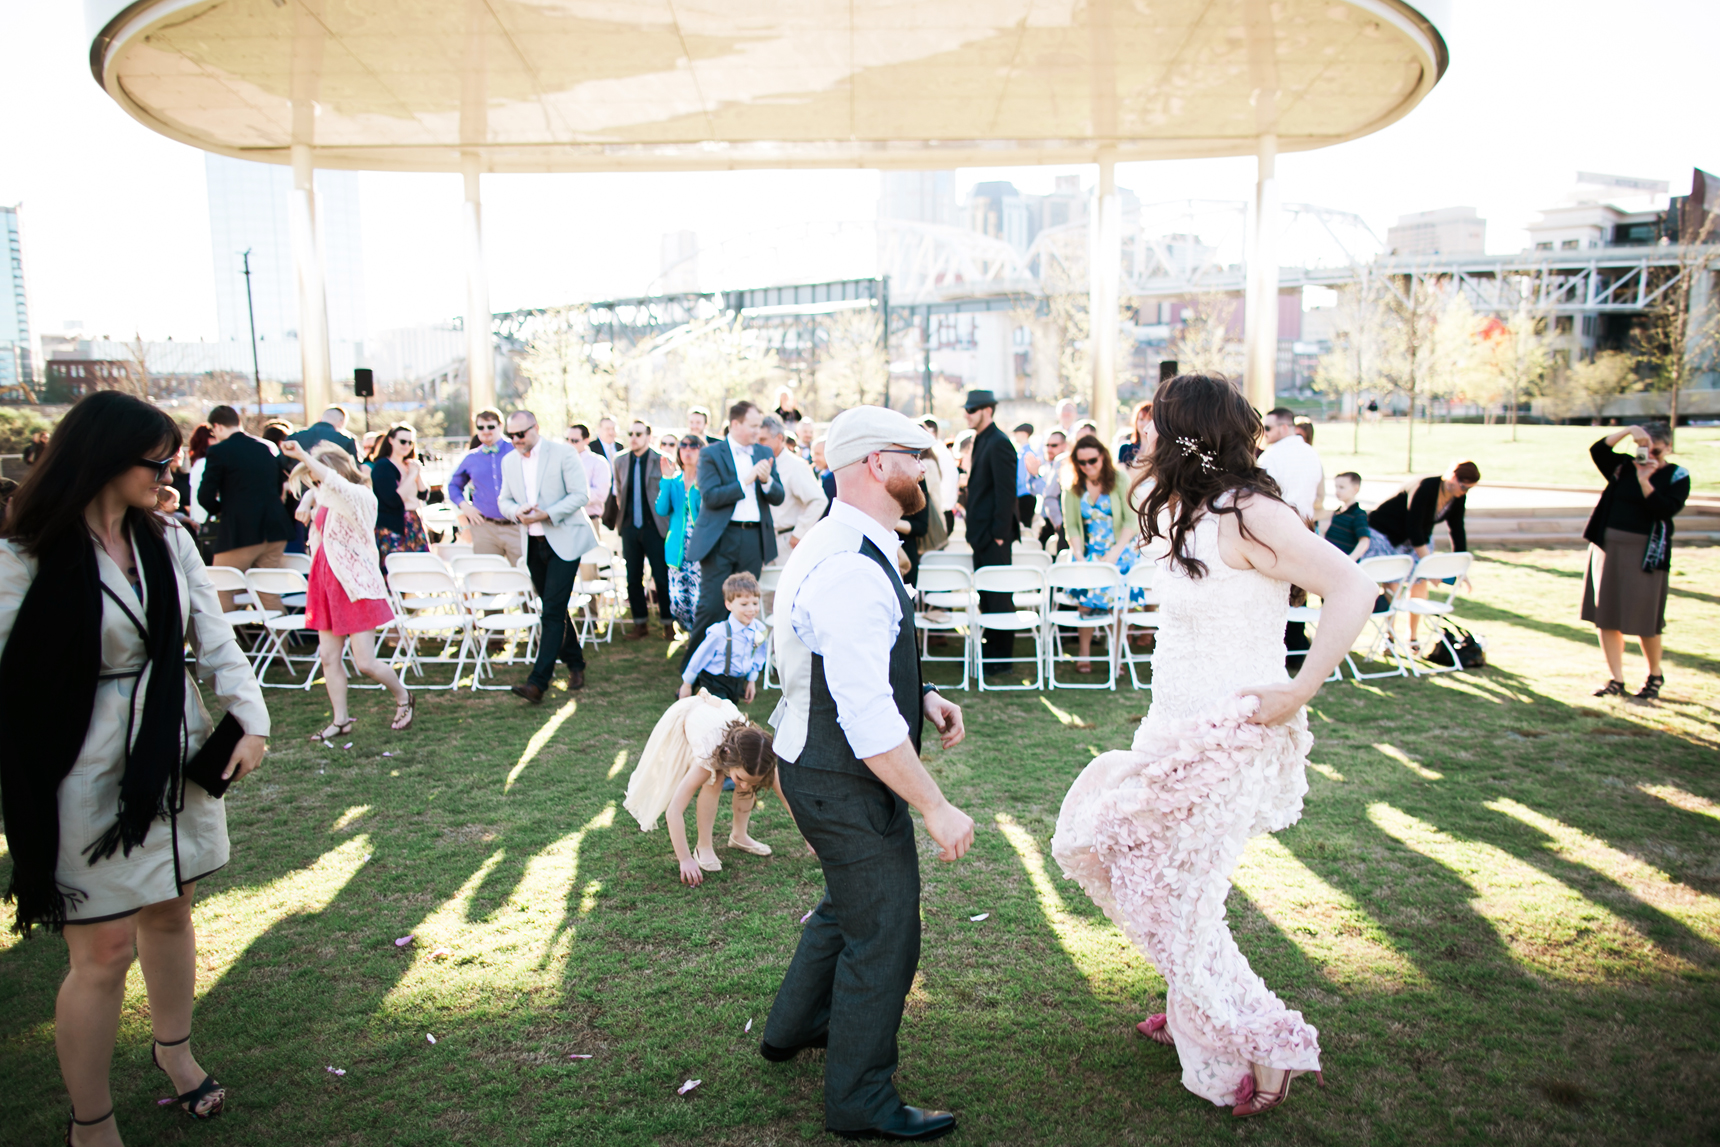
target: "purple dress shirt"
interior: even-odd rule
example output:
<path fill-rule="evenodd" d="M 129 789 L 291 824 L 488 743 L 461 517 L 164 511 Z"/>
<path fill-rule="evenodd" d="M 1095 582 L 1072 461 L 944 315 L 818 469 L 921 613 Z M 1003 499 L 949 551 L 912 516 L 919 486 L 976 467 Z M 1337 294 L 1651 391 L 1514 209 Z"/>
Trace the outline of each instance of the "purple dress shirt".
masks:
<path fill-rule="evenodd" d="M 508 442 L 501 442 L 490 448 L 479 447 L 470 451 L 463 457 L 450 476 L 447 489 L 449 501 L 457 508 L 463 506 L 468 499 L 481 516 L 494 520 L 503 519 L 497 503 L 502 484 L 501 459 L 513 449 Z"/>

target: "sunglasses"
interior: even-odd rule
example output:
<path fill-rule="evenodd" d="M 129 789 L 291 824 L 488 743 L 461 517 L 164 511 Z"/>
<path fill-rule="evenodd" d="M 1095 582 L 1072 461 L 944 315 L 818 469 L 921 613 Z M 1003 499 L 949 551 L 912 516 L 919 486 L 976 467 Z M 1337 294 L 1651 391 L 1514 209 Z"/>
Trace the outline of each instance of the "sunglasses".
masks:
<path fill-rule="evenodd" d="M 1102 463 L 1102 458 L 1098 457 L 1077 458 L 1077 464 L 1084 467 L 1087 466 L 1098 465 Z"/>
<path fill-rule="evenodd" d="M 518 431 L 507 431 L 507 437 L 511 439 L 522 439 L 528 435 L 533 428 L 529 427 L 524 430 Z"/>
<path fill-rule="evenodd" d="M 635 430 L 629 432 L 629 437 L 634 438 L 647 437 L 649 432 L 643 431 Z"/>
<path fill-rule="evenodd" d="M 701 439 L 690 437 L 679 442 L 680 449 L 702 449 L 705 444 Z"/>
<path fill-rule="evenodd" d="M 499 429 L 498 424 L 478 424 L 475 430 L 482 431 L 489 431 Z"/>
<path fill-rule="evenodd" d="M 140 459 L 133 465 L 154 469 L 157 481 L 165 481 L 169 479 L 175 458 L 171 457 L 165 460 Z"/>

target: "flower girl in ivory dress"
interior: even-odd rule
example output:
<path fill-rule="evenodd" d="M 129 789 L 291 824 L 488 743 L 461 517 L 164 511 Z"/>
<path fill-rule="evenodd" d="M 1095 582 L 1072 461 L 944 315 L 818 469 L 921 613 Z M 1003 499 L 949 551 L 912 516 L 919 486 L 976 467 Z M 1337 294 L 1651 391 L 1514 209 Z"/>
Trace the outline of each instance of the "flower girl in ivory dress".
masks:
<path fill-rule="evenodd" d="M 1130 750 L 1104 753 L 1088 765 L 1063 802 L 1051 850 L 1060 865 L 1152 961 L 1167 983 L 1167 1010 L 1137 1025 L 1143 1035 L 1178 1052 L 1187 1089 L 1244 1117 L 1282 1104 L 1296 1075 L 1319 1070 L 1318 1032 L 1277 997 L 1249 966 L 1224 921 L 1230 878 L 1251 836 L 1284 829 L 1300 818 L 1310 737 L 1303 708 L 1348 650 L 1372 608 L 1376 587 L 1343 553 L 1309 531 L 1255 460 L 1262 420 L 1226 379 L 1183 374 L 1159 388 L 1133 494 L 1160 601 L 1152 703 Z M 1296 679 L 1286 678 L 1284 634 L 1291 583 L 1323 597 L 1320 625 Z"/>
<path fill-rule="evenodd" d="M 769 856 L 772 849 L 748 836 L 748 823 L 759 789 L 773 787 L 786 810 L 790 806 L 783 797 L 770 735 L 744 718 L 734 704 L 701 690 L 697 695 L 676 701 L 660 718 L 632 773 L 623 807 L 637 819 L 643 831 L 653 831 L 659 816 L 667 813 L 668 830 L 680 865 L 680 880 L 693 887 L 702 883 L 704 871 L 720 871 L 722 867 L 713 847 L 712 835 L 724 778 L 735 780 L 729 845 L 755 855 Z M 697 853 L 688 851 L 683 813 L 696 792 L 698 796 L 696 816 L 698 831 Z"/>

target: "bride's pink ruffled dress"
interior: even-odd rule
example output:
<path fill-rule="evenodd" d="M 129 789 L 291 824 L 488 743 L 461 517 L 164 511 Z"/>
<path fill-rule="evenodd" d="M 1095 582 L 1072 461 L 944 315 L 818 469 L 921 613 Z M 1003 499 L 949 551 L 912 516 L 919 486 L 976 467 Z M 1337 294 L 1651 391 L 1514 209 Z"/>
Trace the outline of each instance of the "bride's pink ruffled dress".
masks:
<path fill-rule="evenodd" d="M 1231 569 L 1219 557 L 1217 520 L 1209 514 L 1193 530 L 1192 554 L 1207 565 L 1205 577 L 1191 580 L 1155 552 L 1161 625 L 1155 645 L 1153 702 L 1130 750 L 1104 753 L 1089 764 L 1065 797 L 1052 843 L 1055 860 L 1154 963 L 1167 984 L 1167 1017 L 1188 1089 L 1216 1104 L 1230 1105 L 1252 1062 L 1279 1069 L 1312 1070 L 1319 1068 L 1318 1032 L 1265 985 L 1236 946 L 1224 916 L 1230 878 L 1251 836 L 1286 828 L 1300 818 L 1310 737 L 1304 712 L 1285 725 L 1268 727 L 1247 723 L 1257 701 L 1236 695 L 1240 688 L 1286 681 L 1283 636 L 1290 587 L 1254 571 Z"/>

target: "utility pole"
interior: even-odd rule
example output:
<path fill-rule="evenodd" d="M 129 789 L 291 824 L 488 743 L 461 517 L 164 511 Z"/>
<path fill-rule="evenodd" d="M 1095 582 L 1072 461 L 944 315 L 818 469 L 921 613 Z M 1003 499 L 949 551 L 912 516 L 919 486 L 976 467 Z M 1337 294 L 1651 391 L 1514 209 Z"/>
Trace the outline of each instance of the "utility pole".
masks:
<path fill-rule="evenodd" d="M 253 356 L 253 371 L 257 402 L 257 422 L 260 431 L 263 420 L 263 394 L 261 385 L 251 281 L 251 272 L 249 266 L 249 256 L 252 250 L 248 248 L 242 253 L 243 265 L 243 272 L 246 282 L 247 306 Z"/>

